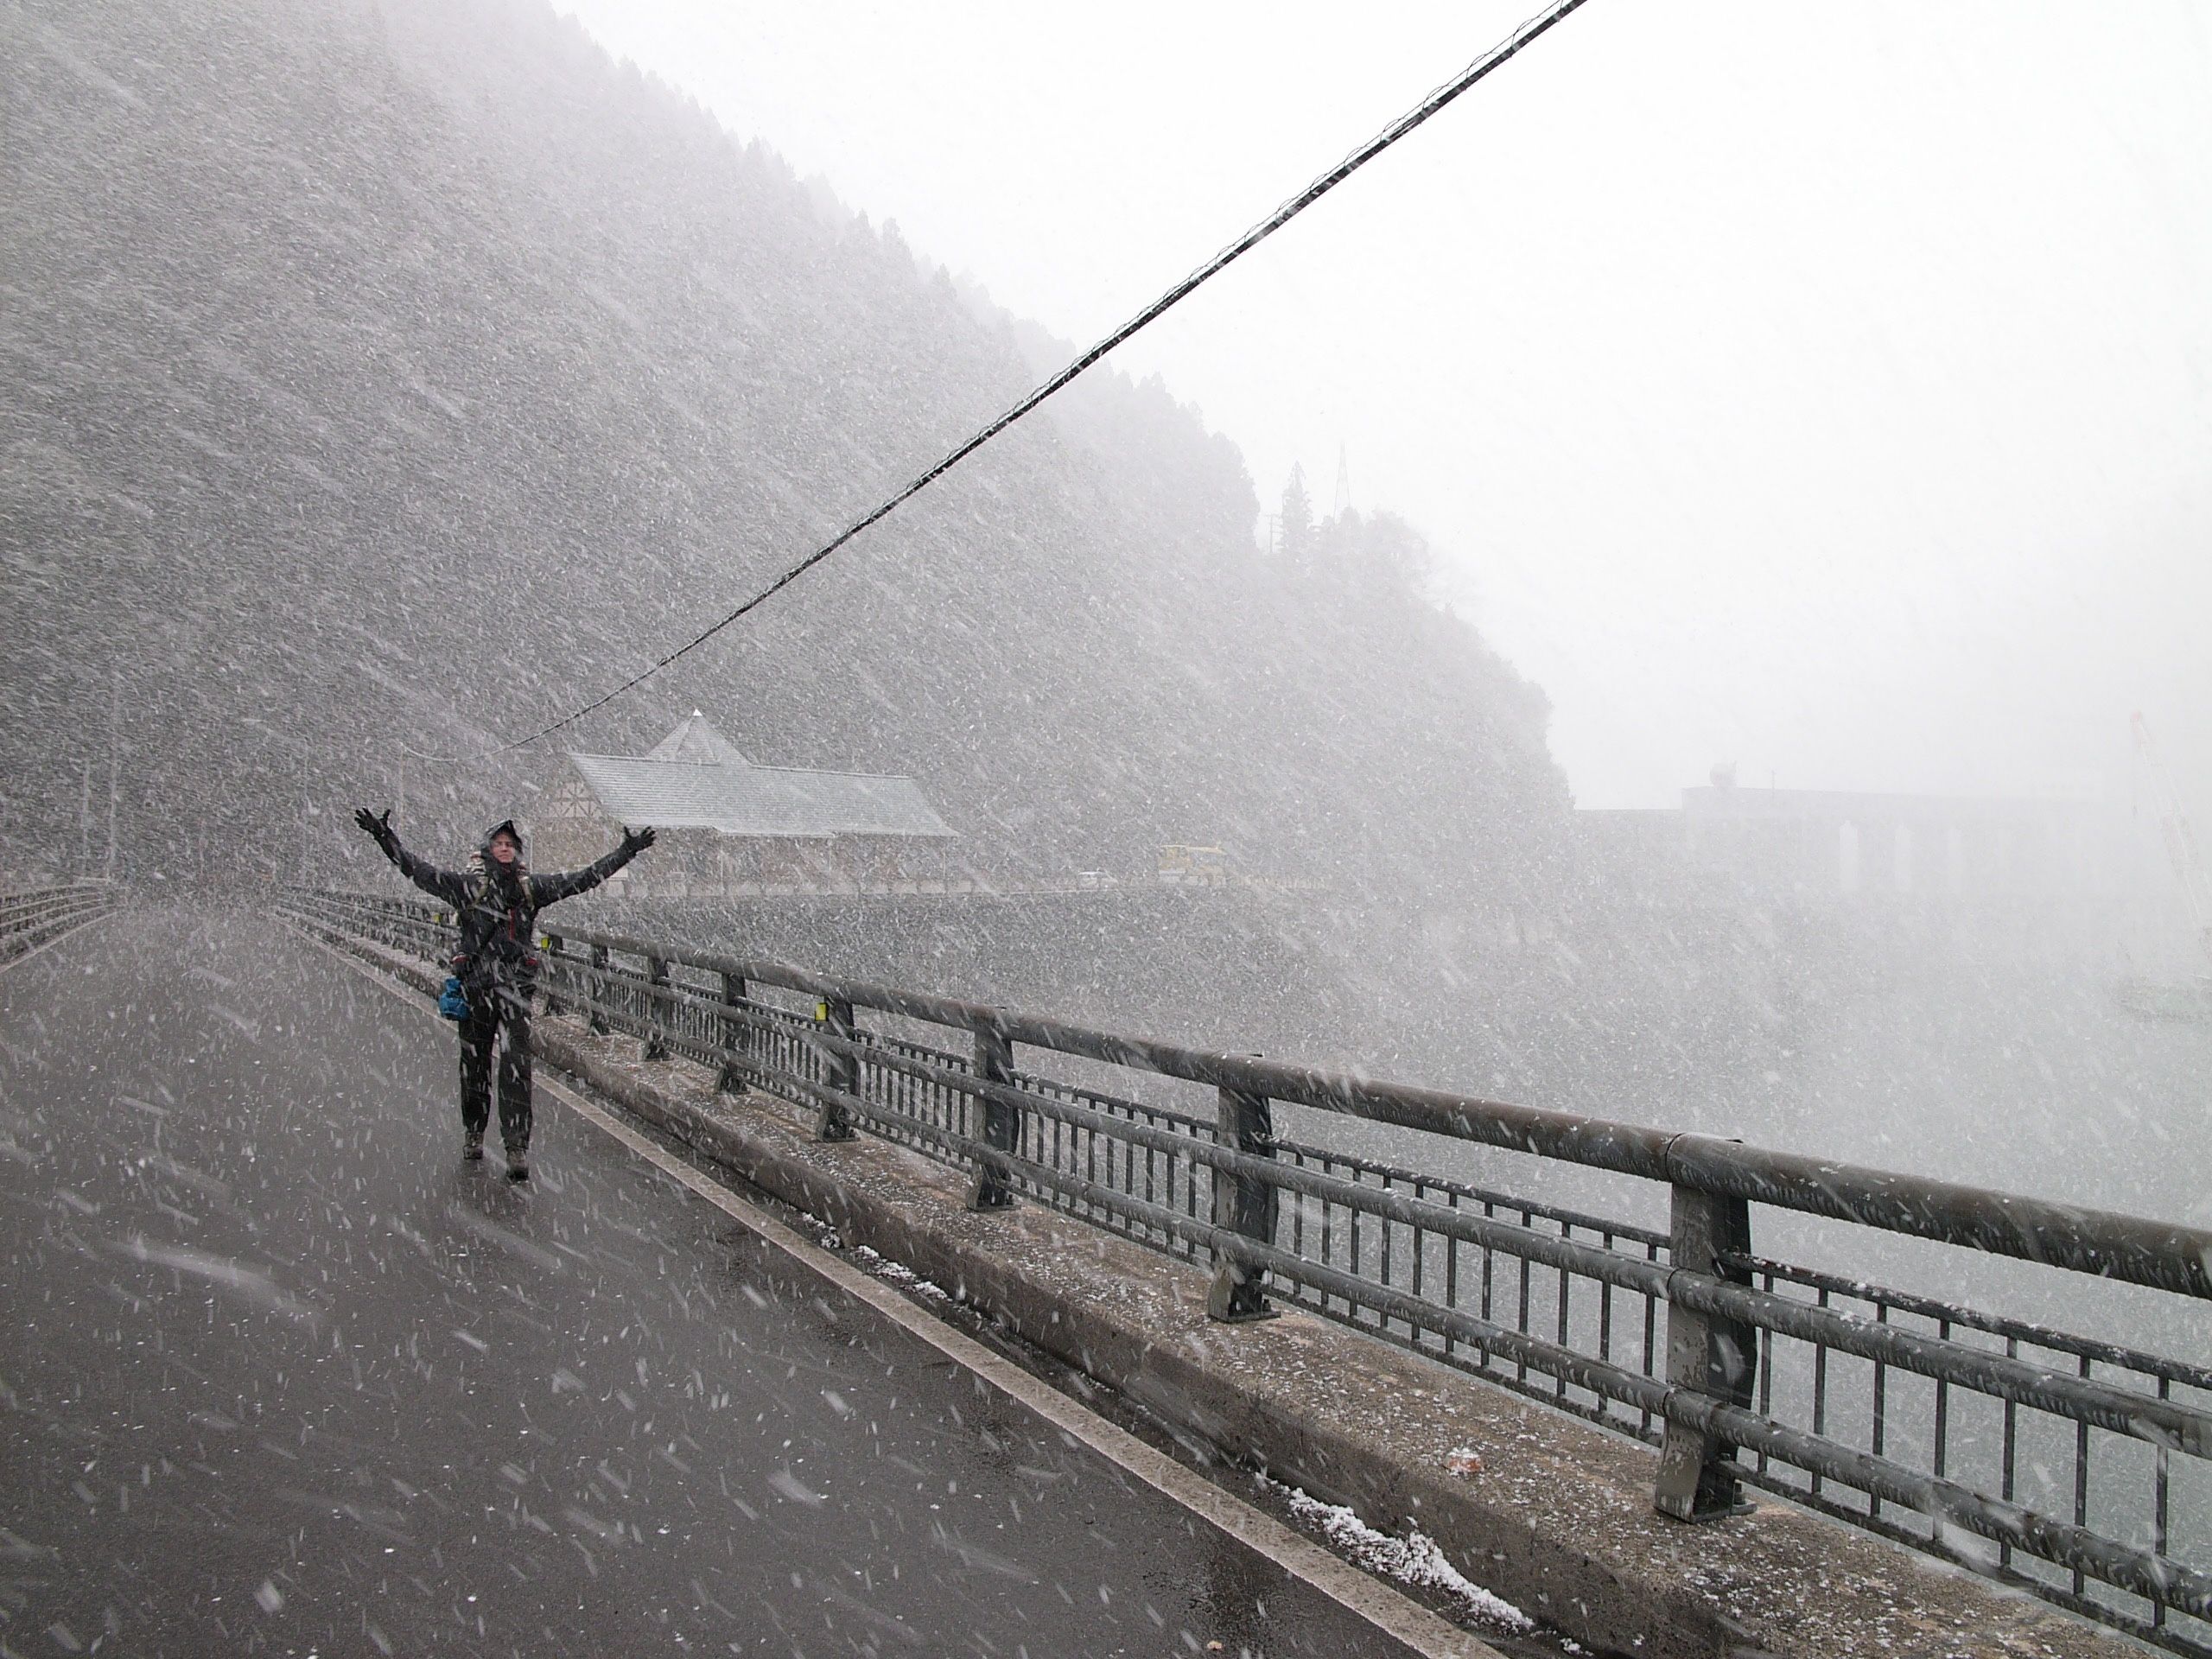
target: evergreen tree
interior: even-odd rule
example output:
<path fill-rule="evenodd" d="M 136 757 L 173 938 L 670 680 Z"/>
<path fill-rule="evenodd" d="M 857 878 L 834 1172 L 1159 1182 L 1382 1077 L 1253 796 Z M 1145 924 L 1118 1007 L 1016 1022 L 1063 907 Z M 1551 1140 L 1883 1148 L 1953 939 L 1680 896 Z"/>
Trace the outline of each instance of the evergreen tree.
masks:
<path fill-rule="evenodd" d="M 1282 495 L 1278 521 L 1277 547 L 1293 569 L 1302 572 L 1311 569 L 1316 547 L 1317 533 L 1301 467 L 1294 464 Z"/>

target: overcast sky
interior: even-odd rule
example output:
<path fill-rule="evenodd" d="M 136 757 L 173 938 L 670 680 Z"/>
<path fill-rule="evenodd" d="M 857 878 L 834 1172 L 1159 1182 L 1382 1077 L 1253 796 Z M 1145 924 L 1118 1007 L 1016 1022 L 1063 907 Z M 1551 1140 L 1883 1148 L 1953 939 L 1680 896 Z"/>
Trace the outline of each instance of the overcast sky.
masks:
<path fill-rule="evenodd" d="M 2096 778 L 2126 797 L 2129 713 L 2145 710 L 2202 812 L 2212 788 L 2212 8 L 2192 0 L 1828 5 L 1594 1 L 1112 359 L 1133 376 L 1156 372 L 1239 444 L 1267 505 L 1298 462 L 1325 511 L 1345 454 L 1353 505 L 1402 512 L 1437 544 L 1451 596 L 1554 702 L 1554 748 L 1583 805 L 1668 804 L 1719 760 L 1784 786 L 2039 791 Z M 1509 31 L 1531 2 L 1351 9 L 1323 4 L 721 3 L 719 0 L 558 0 L 612 49 L 695 93 L 723 119 L 1017 311 L 1087 345 Z"/>

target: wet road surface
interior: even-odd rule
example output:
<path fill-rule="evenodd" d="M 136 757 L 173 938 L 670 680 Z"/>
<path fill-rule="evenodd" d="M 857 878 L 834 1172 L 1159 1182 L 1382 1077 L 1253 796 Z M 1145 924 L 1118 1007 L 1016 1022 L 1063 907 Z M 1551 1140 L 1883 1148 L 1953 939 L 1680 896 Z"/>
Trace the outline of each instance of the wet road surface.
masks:
<path fill-rule="evenodd" d="M 7 1305 L 0 1370 L 0 1649 L 9 1653 L 597 1654 L 1403 1655 L 1408 1650 L 1006 1399 L 862 1305 L 829 1300 L 814 1277 L 542 1096 L 531 1185 L 460 1160 L 452 1037 L 261 917 L 184 908 L 125 912 L 0 976 L 0 1242 Z"/>

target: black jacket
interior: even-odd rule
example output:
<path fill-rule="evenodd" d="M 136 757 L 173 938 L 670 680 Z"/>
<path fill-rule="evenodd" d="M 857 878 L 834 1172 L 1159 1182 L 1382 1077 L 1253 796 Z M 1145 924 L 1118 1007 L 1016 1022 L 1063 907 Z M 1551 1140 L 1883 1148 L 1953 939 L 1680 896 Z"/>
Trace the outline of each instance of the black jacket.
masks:
<path fill-rule="evenodd" d="M 597 887 L 636 855 L 625 843 L 582 870 L 543 875 L 530 874 L 518 858 L 512 866 L 501 867 L 483 849 L 479 866 L 454 872 L 429 864 L 406 851 L 394 838 L 388 853 L 410 881 L 454 908 L 459 936 L 453 967 L 468 993 L 499 988 L 526 995 L 533 989 L 537 966 L 533 924 L 542 908 Z"/>

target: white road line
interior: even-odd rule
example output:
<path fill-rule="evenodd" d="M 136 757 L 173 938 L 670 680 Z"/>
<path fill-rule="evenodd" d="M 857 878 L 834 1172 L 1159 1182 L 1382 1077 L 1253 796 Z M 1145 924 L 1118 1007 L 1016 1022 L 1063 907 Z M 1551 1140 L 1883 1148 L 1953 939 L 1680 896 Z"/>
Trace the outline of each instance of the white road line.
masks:
<path fill-rule="evenodd" d="M 919 1307 L 896 1291 L 784 1225 L 559 1082 L 540 1076 L 536 1087 L 672 1178 L 772 1246 L 1131 1475 L 1427 1659 L 1503 1659 L 1496 1649 L 1200 1476 Z M 352 957 L 309 937 L 309 941 L 430 1019 L 439 1018 L 429 1004 Z"/>

